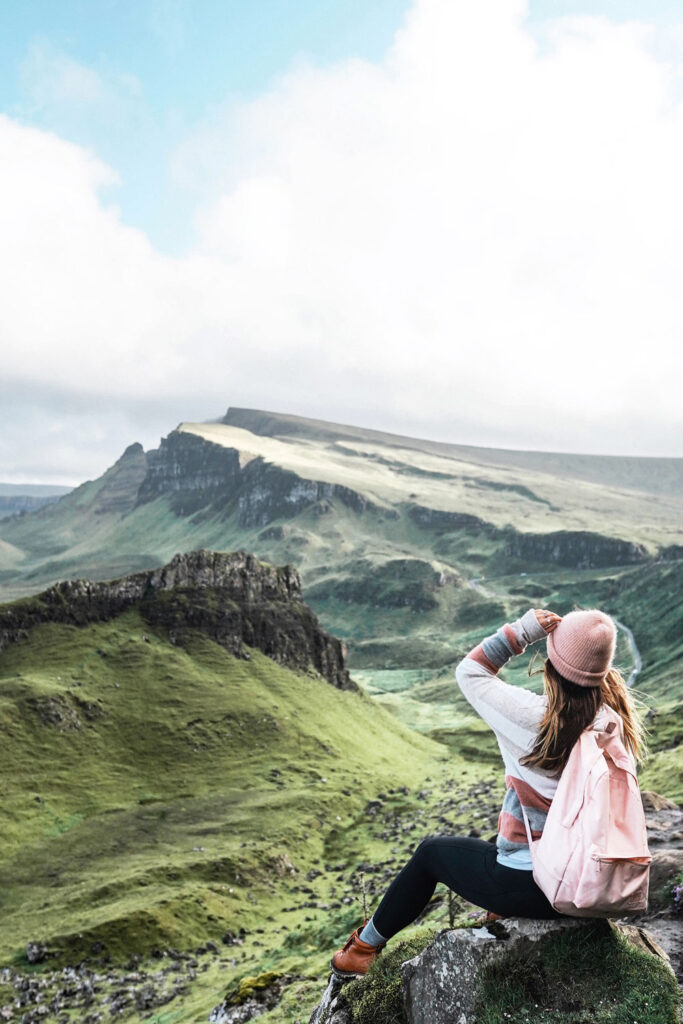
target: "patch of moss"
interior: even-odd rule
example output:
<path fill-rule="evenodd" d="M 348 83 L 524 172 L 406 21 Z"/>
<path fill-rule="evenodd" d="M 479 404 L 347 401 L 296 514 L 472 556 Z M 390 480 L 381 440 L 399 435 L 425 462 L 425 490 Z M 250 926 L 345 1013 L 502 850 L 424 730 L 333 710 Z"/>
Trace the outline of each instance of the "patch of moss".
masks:
<path fill-rule="evenodd" d="M 257 993 L 268 989 L 278 981 L 282 975 L 278 972 L 270 970 L 257 975 L 247 975 L 232 981 L 227 990 L 225 997 L 227 1002 L 233 1005 L 239 1005 L 251 998 Z"/>
<path fill-rule="evenodd" d="M 481 977 L 476 1007 L 478 1024 L 556 1024 L 635 1024 L 677 1024 L 679 1004 L 678 986 L 671 970 L 660 958 L 636 949 L 621 936 L 607 929 L 604 922 L 596 921 L 594 926 L 555 934 L 539 945 L 534 954 L 522 960 L 512 952 L 489 966 Z"/>
<path fill-rule="evenodd" d="M 405 1024 L 401 988 L 401 964 L 419 954 L 431 941 L 436 933 L 432 928 L 418 931 L 408 939 L 398 942 L 385 951 L 376 959 L 367 975 L 351 982 L 343 989 L 343 999 L 351 1010 L 353 1024 Z"/>

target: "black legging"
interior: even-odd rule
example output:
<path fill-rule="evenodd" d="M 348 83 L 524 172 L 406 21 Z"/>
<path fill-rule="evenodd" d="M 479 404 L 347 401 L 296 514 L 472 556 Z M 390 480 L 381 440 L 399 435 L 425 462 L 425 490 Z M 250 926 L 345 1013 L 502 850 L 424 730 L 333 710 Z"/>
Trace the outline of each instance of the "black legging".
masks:
<path fill-rule="evenodd" d="M 506 867 L 496 861 L 496 845 L 478 839 L 453 836 L 433 836 L 424 840 L 389 887 L 372 919 L 379 933 L 388 939 L 414 920 L 428 904 L 438 882 L 442 882 L 470 903 L 503 916 L 549 919 L 562 916 L 556 912 L 534 880 L 531 871 Z"/>

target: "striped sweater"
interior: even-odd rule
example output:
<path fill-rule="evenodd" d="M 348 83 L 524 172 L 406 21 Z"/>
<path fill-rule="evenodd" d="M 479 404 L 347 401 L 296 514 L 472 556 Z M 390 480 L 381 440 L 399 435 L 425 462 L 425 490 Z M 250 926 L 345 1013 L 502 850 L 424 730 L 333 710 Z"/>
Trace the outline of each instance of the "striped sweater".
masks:
<path fill-rule="evenodd" d="M 533 839 L 541 835 L 549 807 L 557 788 L 558 779 L 543 771 L 521 765 L 519 760 L 532 749 L 547 703 L 546 697 L 506 683 L 497 678 L 497 673 L 510 658 L 523 652 L 527 645 L 547 636 L 537 619 L 534 610 L 530 610 L 514 623 L 506 624 L 471 650 L 458 665 L 455 672 L 456 679 L 464 695 L 476 711 L 494 730 L 505 765 L 506 792 L 499 818 L 497 844 L 497 861 L 506 866 L 527 870 L 533 869 L 522 812 L 522 804 L 529 820 Z"/>

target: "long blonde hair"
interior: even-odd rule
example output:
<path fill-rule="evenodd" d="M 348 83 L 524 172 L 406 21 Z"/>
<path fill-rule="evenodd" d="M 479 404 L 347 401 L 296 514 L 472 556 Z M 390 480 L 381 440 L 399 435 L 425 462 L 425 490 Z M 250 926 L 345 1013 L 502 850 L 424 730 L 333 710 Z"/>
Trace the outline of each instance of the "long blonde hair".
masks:
<path fill-rule="evenodd" d="M 637 761 L 642 761 L 645 754 L 644 729 L 640 712 L 619 671 L 613 668 L 608 671 L 600 686 L 584 687 L 569 681 L 556 670 L 550 659 L 546 659 L 544 669 L 544 687 L 549 704 L 541 722 L 534 746 L 529 754 L 521 759 L 521 763 L 559 776 L 567 761 L 572 748 L 582 731 L 590 726 L 602 704 L 606 704 L 619 715 L 623 723 L 623 738 L 625 745 Z"/>

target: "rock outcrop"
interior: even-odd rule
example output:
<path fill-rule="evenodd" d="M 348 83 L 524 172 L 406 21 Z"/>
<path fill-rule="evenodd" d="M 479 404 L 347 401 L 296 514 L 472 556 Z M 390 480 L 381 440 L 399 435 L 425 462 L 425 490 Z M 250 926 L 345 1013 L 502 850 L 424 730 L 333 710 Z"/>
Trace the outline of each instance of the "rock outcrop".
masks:
<path fill-rule="evenodd" d="M 167 566 L 109 581 L 71 580 L 58 583 L 41 594 L 0 607 L 0 650 L 26 637 L 29 630 L 40 623 L 53 622 L 82 626 L 92 622 L 110 620 L 136 605 L 145 620 L 166 629 L 172 641 L 181 644 L 192 630 L 201 630 L 236 656 L 244 656 L 244 646 L 255 647 L 279 663 L 303 672 L 313 668 L 338 689 L 356 689 L 346 667 L 343 643 L 323 630 L 312 610 L 303 602 L 300 576 L 292 566 L 275 567 L 261 562 L 247 552 L 220 553 L 202 550 L 176 555 Z"/>
<path fill-rule="evenodd" d="M 190 515 L 207 506 L 222 507 L 231 500 L 240 480 L 240 466 L 239 453 L 235 450 L 211 443 L 191 433 L 175 431 L 161 441 L 159 448 L 147 453 L 147 471 L 138 489 L 136 504 L 143 505 L 163 496 L 167 496 L 175 513 L 180 516 Z"/>
<path fill-rule="evenodd" d="M 167 497 L 176 516 L 187 516 L 206 510 L 226 516 L 235 513 L 238 526 L 245 529 L 263 527 L 279 518 L 290 519 L 308 507 L 334 499 L 357 513 L 376 507 L 361 494 L 343 485 L 303 478 L 294 472 L 268 462 L 261 457 L 247 457 L 234 448 L 225 447 L 188 432 L 175 431 L 162 440 L 159 448 L 147 453 L 147 470 L 137 493 L 137 505 L 143 505 L 163 496 Z"/>
<path fill-rule="evenodd" d="M 510 529 L 505 544 L 506 559 L 518 561 L 520 568 L 540 564 L 548 564 L 577 569 L 602 568 L 643 563 L 652 559 L 644 545 L 587 531 L 556 531 L 542 534 L 520 532 Z"/>
<path fill-rule="evenodd" d="M 309 1020 L 309 1024 L 351 1024 L 351 1013 L 343 998 L 342 994 L 346 981 L 335 974 L 331 974 L 327 987 L 319 1003 L 314 1009 Z"/>
<path fill-rule="evenodd" d="M 412 520 L 420 527 L 432 531 L 444 540 L 450 536 L 482 537 L 498 542 L 497 560 L 503 559 L 508 570 L 545 566 L 559 566 L 565 568 L 601 568 L 652 562 L 652 556 L 644 545 L 589 531 L 562 530 L 542 533 L 524 532 L 512 526 L 499 527 L 472 514 L 433 509 L 419 505 L 408 505 L 407 510 Z"/>
<path fill-rule="evenodd" d="M 617 935 L 631 947 L 652 956 L 656 974 L 664 977 L 672 1005 L 676 1000 L 676 984 L 668 957 L 653 935 L 638 925 L 599 920 L 565 918 L 547 921 L 520 919 L 499 920 L 481 927 L 441 931 L 415 956 L 396 965 L 400 978 L 395 982 L 393 973 L 385 974 L 386 995 L 379 993 L 373 973 L 349 986 L 349 980 L 332 975 L 320 1002 L 311 1015 L 309 1024 L 352 1024 L 355 1006 L 362 1006 L 362 1020 L 368 1020 L 374 1009 L 382 1023 L 389 1020 L 402 1024 L 478 1024 L 483 1006 L 490 1008 L 490 995 L 498 996 L 502 978 L 512 993 L 519 981 L 530 986 L 539 1002 L 546 999 L 553 1002 L 552 1010 L 577 1009 L 575 987 L 571 972 L 560 983 L 568 992 L 544 991 L 548 984 L 546 971 L 556 964 L 558 955 L 572 956 L 571 950 L 595 949 L 595 976 L 590 978 L 593 960 L 589 959 L 582 968 L 590 974 L 583 981 L 602 997 L 609 991 L 611 1002 L 619 998 L 619 992 L 611 991 L 603 972 L 615 953 L 614 941 Z M 652 992 L 657 991 L 657 982 L 652 982 Z M 505 1003 L 496 1008 L 504 1012 Z"/>
<path fill-rule="evenodd" d="M 476 1005 L 482 974 L 503 957 L 508 964 L 513 961 L 523 963 L 540 955 L 542 946 L 553 936 L 561 932 L 583 929 L 592 942 L 597 931 L 608 933 L 612 926 L 606 921 L 599 922 L 579 919 L 567 919 L 547 921 L 510 919 L 487 927 L 441 932 L 421 954 L 403 964 L 401 968 L 405 1017 L 407 1024 L 477 1024 Z M 640 929 L 635 928 L 632 935 L 627 928 L 622 932 L 631 943 L 663 959 L 670 971 L 666 955 L 656 942 Z"/>

